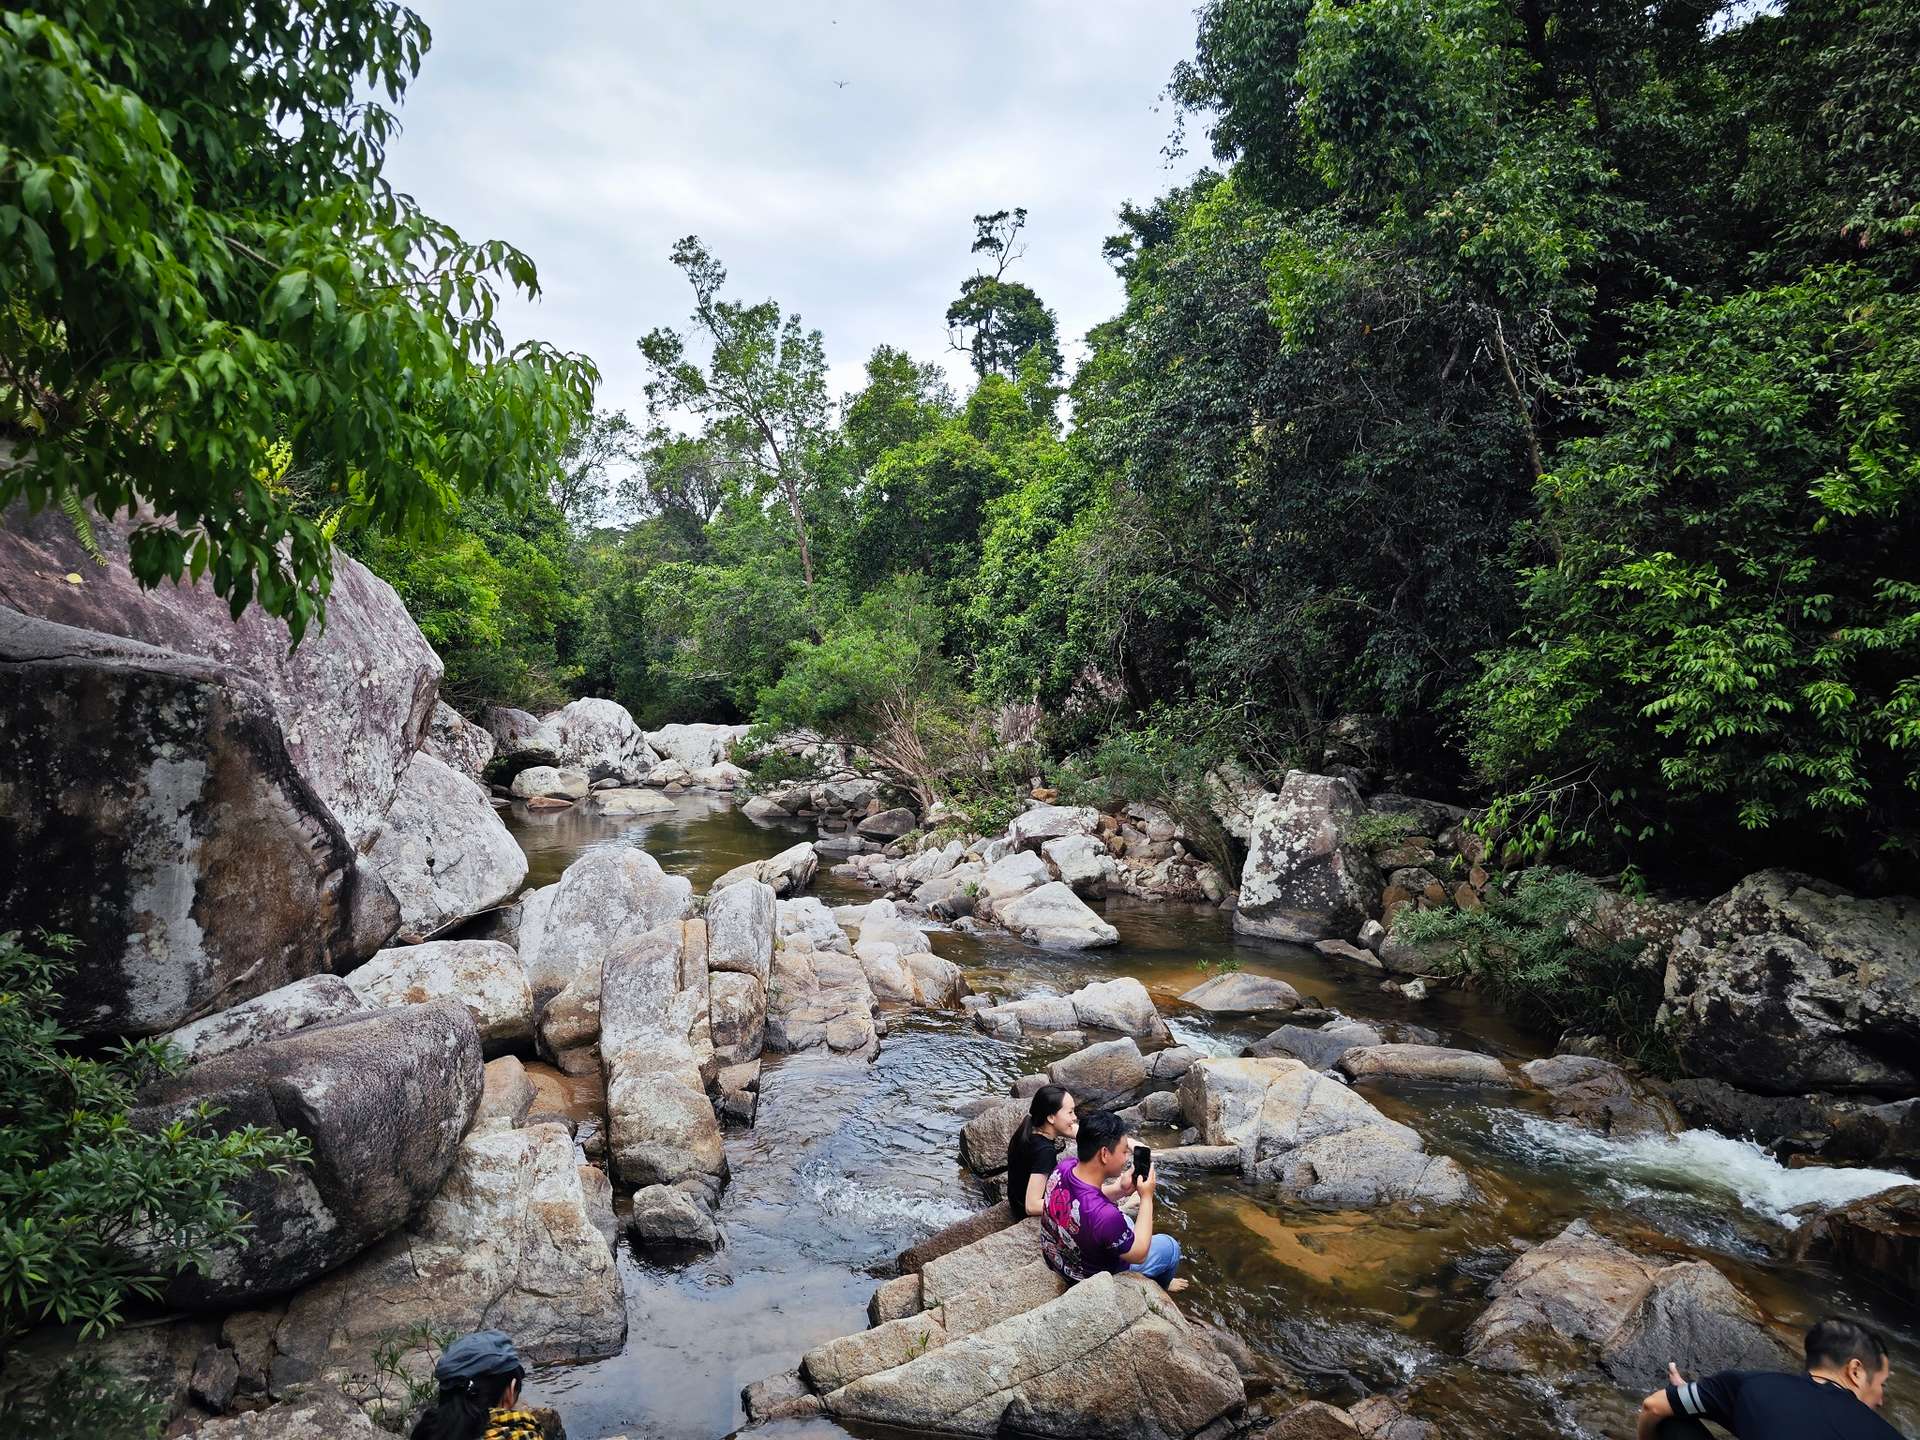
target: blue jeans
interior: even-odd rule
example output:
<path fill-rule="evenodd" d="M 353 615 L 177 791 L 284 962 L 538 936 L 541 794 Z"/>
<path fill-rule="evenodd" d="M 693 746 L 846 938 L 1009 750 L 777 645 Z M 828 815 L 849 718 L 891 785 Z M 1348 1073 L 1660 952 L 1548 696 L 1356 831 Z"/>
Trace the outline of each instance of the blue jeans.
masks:
<path fill-rule="evenodd" d="M 1131 1272 L 1145 1275 L 1159 1283 L 1164 1289 L 1174 1277 L 1181 1257 L 1181 1246 L 1172 1236 L 1159 1232 L 1152 1237 L 1147 1256 L 1144 1261 L 1129 1267 Z"/>

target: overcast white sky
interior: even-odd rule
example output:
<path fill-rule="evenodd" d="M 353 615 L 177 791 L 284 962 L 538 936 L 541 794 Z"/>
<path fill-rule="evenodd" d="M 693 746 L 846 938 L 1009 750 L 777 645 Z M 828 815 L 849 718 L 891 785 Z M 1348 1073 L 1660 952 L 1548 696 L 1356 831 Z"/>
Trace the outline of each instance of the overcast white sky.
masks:
<path fill-rule="evenodd" d="M 774 298 L 824 333 L 836 394 L 855 387 L 866 355 L 883 341 L 945 364 L 957 383 L 971 379 L 963 356 L 948 351 L 943 310 L 971 271 L 972 214 L 1023 204 L 1030 210 L 1028 256 L 1014 272 L 1054 307 L 1069 342 L 1118 309 L 1121 289 L 1099 253 L 1122 200 L 1145 201 L 1192 173 L 1193 157 L 1168 168 L 1163 151 L 1175 117 L 1159 96 L 1175 63 L 1191 53 L 1194 20 L 1187 0 L 979 0 L 966 4 L 900 0 L 644 0 L 412 0 L 433 29 L 433 46 L 399 113 L 405 130 L 389 149 L 388 178 L 469 239 L 503 238 L 530 252 L 540 268 L 544 299 L 507 316 L 512 338 L 537 336 L 591 356 L 603 369 L 602 406 L 644 410 L 636 339 L 656 324 L 684 324 L 689 292 L 667 255 L 677 237 L 697 232 L 728 267 L 734 298 Z"/>

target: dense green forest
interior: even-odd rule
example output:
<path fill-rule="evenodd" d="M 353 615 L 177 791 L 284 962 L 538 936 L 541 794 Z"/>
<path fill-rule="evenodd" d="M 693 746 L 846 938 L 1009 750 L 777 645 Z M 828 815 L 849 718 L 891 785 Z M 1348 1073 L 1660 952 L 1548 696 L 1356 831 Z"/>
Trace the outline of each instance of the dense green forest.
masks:
<path fill-rule="evenodd" d="M 1319 764 L 1363 716 L 1381 777 L 1487 803 L 1516 849 L 1661 874 L 1719 875 L 1783 860 L 1874 890 L 1909 884 L 1920 861 L 1920 69 L 1920 5 L 1804 0 L 1752 11 L 1683 2 L 1573 7 L 1523 0 L 1211 0 L 1168 90 L 1215 168 L 1149 203 L 1124 206 L 1106 252 L 1126 295 L 1069 375 L 1053 314 L 1020 278 L 1025 210 L 974 217 L 974 269 L 947 310 L 953 356 L 876 349 L 856 394 L 830 395 L 822 335 L 777 302 L 742 294 L 696 236 L 664 255 L 688 280 L 688 312 L 637 338 L 651 382 L 587 414 L 591 364 L 536 344 L 507 348 L 492 321 L 495 285 L 536 286 L 530 261 L 504 245 L 469 245 L 386 189 L 378 176 L 388 112 L 347 103 L 359 82 L 397 102 L 426 45 L 425 27 L 394 5 L 338 0 L 249 22 L 281 67 L 202 61 L 190 25 L 85 3 L 8 17 L 0 39 L 0 265 L 6 420 L 42 463 L 0 475 L 0 498 L 123 505 L 136 489 L 165 517 L 140 554 L 150 576 L 193 570 L 300 623 L 322 611 L 329 536 L 394 583 L 445 660 L 450 700 L 541 707 L 584 693 L 616 697 L 646 723 L 699 718 L 810 725 L 869 743 L 921 797 L 987 803 L 999 775 L 1102 773 L 1166 795 L 1232 755 L 1260 771 Z M 993 761 L 992 733 L 1022 706 L 1041 721 L 1017 764 Z"/>

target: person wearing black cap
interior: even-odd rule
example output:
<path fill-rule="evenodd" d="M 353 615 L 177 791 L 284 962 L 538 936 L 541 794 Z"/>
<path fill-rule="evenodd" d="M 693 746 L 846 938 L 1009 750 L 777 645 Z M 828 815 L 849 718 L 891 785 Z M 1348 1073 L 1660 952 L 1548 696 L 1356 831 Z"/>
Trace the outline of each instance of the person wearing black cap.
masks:
<path fill-rule="evenodd" d="M 526 1371 L 510 1339 L 500 1331 L 482 1330 L 461 1336 L 448 1345 L 433 1370 L 439 1389 L 435 1405 L 414 1425 L 410 1440 L 543 1440 L 543 1430 L 532 1415 L 517 1408 Z"/>

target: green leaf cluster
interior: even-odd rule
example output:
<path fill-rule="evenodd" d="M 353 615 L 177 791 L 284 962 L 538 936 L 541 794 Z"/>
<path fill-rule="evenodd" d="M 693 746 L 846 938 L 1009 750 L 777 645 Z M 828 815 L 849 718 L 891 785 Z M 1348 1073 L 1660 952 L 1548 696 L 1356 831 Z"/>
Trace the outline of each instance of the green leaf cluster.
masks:
<path fill-rule="evenodd" d="M 178 1063 L 162 1041 L 127 1041 L 89 1056 L 57 1021 L 59 979 L 73 968 L 68 942 L 53 936 L 30 948 L 18 933 L 0 933 L 0 1356 L 29 1328 L 46 1323 L 78 1325 L 82 1337 L 101 1335 L 119 1322 L 128 1297 L 158 1298 L 167 1279 L 183 1267 L 203 1268 L 213 1248 L 243 1238 L 249 1222 L 225 1192 L 233 1182 L 263 1169 L 277 1174 L 304 1160 L 308 1149 L 300 1137 L 247 1126 L 217 1132 L 210 1107 L 159 1129 L 136 1129 L 129 1117 L 138 1086 L 176 1069 Z"/>
<path fill-rule="evenodd" d="M 135 6 L 74 0 L 0 16 L 0 414 L 23 448 L 0 472 L 0 504 L 85 500 L 104 514 L 137 513 L 132 564 L 142 583 L 205 575 L 238 615 L 250 601 L 285 619 L 295 642 L 323 614 L 332 563 L 323 515 L 415 536 L 433 530 L 460 495 L 518 498 L 544 486 L 591 396 L 592 365 L 537 342 L 508 345 L 495 319 L 502 288 L 537 294 L 533 262 L 501 241 L 470 243 L 387 186 L 380 173 L 395 103 L 417 71 L 430 37 L 419 16 L 388 0 L 206 5 L 169 0 Z M 275 483 L 267 458 L 278 444 L 289 448 L 295 484 Z"/>

